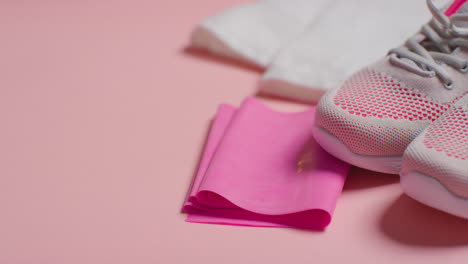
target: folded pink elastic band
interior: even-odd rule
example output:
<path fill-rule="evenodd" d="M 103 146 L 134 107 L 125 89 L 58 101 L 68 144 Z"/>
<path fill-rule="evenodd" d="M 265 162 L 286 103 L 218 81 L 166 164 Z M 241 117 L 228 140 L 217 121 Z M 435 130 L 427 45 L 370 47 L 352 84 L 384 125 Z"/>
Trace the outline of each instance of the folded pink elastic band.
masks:
<path fill-rule="evenodd" d="M 188 214 L 187 221 L 191 222 L 270 227 L 288 227 L 314 229 L 323 229 L 329 224 L 338 198 L 342 190 L 349 165 L 332 157 L 317 145 L 312 136 L 311 129 L 313 124 L 315 107 L 301 113 L 281 113 L 271 110 L 253 98 L 247 98 L 239 109 L 225 104 L 220 106 L 212 124 L 199 167 L 183 208 Z"/>

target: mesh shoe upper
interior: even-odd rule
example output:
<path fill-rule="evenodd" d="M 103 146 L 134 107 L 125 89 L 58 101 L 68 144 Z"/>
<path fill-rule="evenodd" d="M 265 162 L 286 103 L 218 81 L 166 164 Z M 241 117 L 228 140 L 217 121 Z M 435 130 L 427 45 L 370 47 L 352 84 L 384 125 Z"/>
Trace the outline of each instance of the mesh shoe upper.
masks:
<path fill-rule="evenodd" d="M 428 1 L 428 6 L 433 14 L 433 19 L 422 27 L 421 31 L 412 37 L 402 46 L 391 50 L 388 55 L 350 77 L 338 89 L 328 92 L 319 103 L 316 113 L 316 125 L 334 136 L 352 152 L 357 154 L 380 157 L 401 156 L 410 142 L 468 92 L 468 34 L 463 35 L 455 30 L 468 29 L 468 23 L 457 21 L 462 18 L 468 20 L 468 3 L 462 5 L 454 3 L 446 9 L 458 15 L 447 18 L 448 12 L 444 13 L 433 5 L 432 1 Z"/>
<path fill-rule="evenodd" d="M 451 106 L 452 102 L 442 103 L 416 89 L 409 86 L 389 75 L 376 70 L 371 67 L 362 70 L 346 80 L 340 88 L 325 95 L 318 105 L 316 117 L 316 125 L 324 129 L 336 137 L 354 153 L 373 156 L 401 156 L 409 143 L 427 127 L 431 122 L 435 120 Z"/>
<path fill-rule="evenodd" d="M 468 198 L 468 96 L 465 97 L 459 101 L 444 115 L 430 126 L 409 146 L 404 155 L 403 162 L 402 177 L 409 172 L 416 171 L 423 173 L 436 179 L 454 194 Z"/>
<path fill-rule="evenodd" d="M 434 102 L 431 98 L 401 84 L 392 78 L 374 70 L 369 69 L 365 69 L 353 76 L 346 81 L 333 99 L 334 104 L 347 111 L 348 114 L 360 116 L 364 117 L 371 116 L 378 118 L 388 118 L 398 120 L 405 119 L 410 121 L 417 120 L 427 120 L 434 121 L 444 112 L 448 110 L 450 104 L 441 104 Z"/>
<path fill-rule="evenodd" d="M 440 121 L 435 123 L 429 127 L 423 142 L 426 147 L 446 154 L 447 157 L 452 157 L 456 159 L 464 160 L 468 159 L 468 111 L 461 107 L 455 107 L 448 115 L 443 117 Z"/>

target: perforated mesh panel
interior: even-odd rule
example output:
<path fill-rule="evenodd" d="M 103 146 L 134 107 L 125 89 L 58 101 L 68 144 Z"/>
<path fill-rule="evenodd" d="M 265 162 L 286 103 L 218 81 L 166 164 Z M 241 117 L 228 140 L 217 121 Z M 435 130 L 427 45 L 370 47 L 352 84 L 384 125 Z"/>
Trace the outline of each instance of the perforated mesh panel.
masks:
<path fill-rule="evenodd" d="M 440 118 L 440 119 L 431 126 L 428 129 L 423 142 L 427 148 L 432 148 L 449 156 L 458 159 L 464 160 L 468 159 L 468 112 L 460 107 L 458 107 Z"/>
<path fill-rule="evenodd" d="M 419 172 L 436 179 L 451 192 L 456 195 L 463 197 L 468 198 L 468 177 L 467 173 L 468 169 L 468 162 L 465 160 L 458 159 L 453 156 L 449 157 L 439 147 L 439 151 L 436 151 L 434 147 L 427 148 L 426 141 L 428 134 L 433 134 L 428 137 L 431 138 L 431 144 L 436 144 L 434 140 L 435 133 L 428 128 L 425 133 L 423 138 L 418 138 L 411 144 L 410 144 L 403 157 L 402 169 L 403 174 L 414 171 Z M 438 119 L 434 124 L 438 123 L 442 119 Z M 437 145 L 440 147 L 440 141 Z"/>
<path fill-rule="evenodd" d="M 448 110 L 451 104 L 439 104 L 427 97 L 418 93 L 412 89 L 406 87 L 386 76 L 373 70 L 365 69 L 354 75 L 345 82 L 336 95 L 334 99 L 334 103 L 350 114 L 364 117 L 371 116 L 379 118 L 389 118 L 397 120 L 402 119 L 411 120 L 428 120 L 433 121 L 437 119 L 440 115 Z"/>
<path fill-rule="evenodd" d="M 348 147 L 352 152 L 363 155 L 382 156 L 401 156 L 409 143 L 418 135 L 422 132 L 423 128 L 413 130 L 404 128 L 394 127 L 386 127 L 374 125 L 370 122 L 365 123 L 352 121 L 348 119 L 344 116 L 338 113 L 324 101 L 322 100 L 317 109 L 315 124 L 323 128 L 336 137 Z"/>

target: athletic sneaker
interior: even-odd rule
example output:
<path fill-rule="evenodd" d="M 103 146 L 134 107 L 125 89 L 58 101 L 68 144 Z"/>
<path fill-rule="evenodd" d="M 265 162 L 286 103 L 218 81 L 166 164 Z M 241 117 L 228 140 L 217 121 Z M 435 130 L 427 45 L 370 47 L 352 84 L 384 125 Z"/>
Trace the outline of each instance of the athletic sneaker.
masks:
<path fill-rule="evenodd" d="M 403 156 L 401 176 L 401 183 L 405 192 L 411 197 L 423 203 L 436 208 L 461 217 L 468 218 L 468 95 L 460 100 L 447 112 L 430 126 L 410 144 Z"/>
<path fill-rule="evenodd" d="M 468 92 L 468 23 L 468 0 L 454 1 L 449 6 L 439 9 L 429 0 L 427 4 L 433 16 L 430 22 L 424 25 L 419 33 L 410 38 L 403 46 L 390 50 L 388 55 L 358 72 L 345 81 L 341 87 L 326 93 L 317 106 L 314 133 L 316 140 L 322 147 L 333 155 L 356 166 L 380 172 L 398 174 L 401 168 L 402 155 L 409 144 L 428 126 L 445 112 L 458 100 Z"/>

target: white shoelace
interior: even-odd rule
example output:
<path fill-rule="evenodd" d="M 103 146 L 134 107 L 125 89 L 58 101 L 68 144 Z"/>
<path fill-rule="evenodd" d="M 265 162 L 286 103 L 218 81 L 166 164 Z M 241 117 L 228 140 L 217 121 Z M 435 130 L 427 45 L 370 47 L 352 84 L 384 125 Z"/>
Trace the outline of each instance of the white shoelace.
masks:
<path fill-rule="evenodd" d="M 438 9 L 434 4 L 432 0 L 427 0 L 427 5 L 433 17 L 429 23 L 423 25 L 421 32 L 408 39 L 404 45 L 389 51 L 390 57 L 390 61 L 395 65 L 417 74 L 425 76 L 437 76 L 442 82 L 447 89 L 452 89 L 454 84 L 453 80 L 449 74 L 443 67 L 444 63 L 462 72 L 468 72 L 468 61 L 457 57 L 453 55 L 453 51 L 458 48 L 468 48 L 468 28 L 455 26 L 455 22 L 468 22 L 468 14 L 457 14 L 447 17 L 442 10 Z M 406 59 L 415 63 L 422 71 L 416 70 L 409 64 L 401 59 Z"/>

